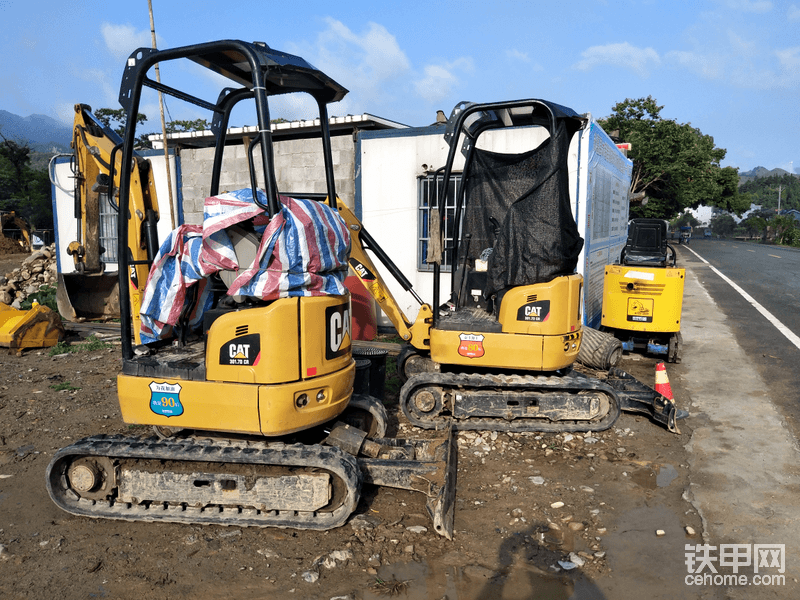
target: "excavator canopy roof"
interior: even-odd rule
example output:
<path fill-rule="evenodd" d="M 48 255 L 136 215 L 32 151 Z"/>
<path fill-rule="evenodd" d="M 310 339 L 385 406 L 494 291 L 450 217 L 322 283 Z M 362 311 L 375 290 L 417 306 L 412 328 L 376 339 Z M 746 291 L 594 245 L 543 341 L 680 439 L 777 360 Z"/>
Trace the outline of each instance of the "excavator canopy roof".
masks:
<path fill-rule="evenodd" d="M 301 91 L 308 92 L 316 91 L 325 102 L 334 102 L 343 98 L 348 90 L 300 57 L 280 51 L 272 49 L 262 41 L 249 44 L 260 59 L 265 75 L 268 96 Z M 186 57 L 191 60 L 249 88 L 253 86 L 252 74 L 249 62 L 243 53 L 234 49 L 227 50 L 211 48 Z"/>
<path fill-rule="evenodd" d="M 324 103 L 340 101 L 349 91 L 301 57 L 273 49 L 263 42 L 247 42 L 239 40 L 222 40 L 162 50 L 140 48 L 132 53 L 129 57 L 120 92 L 120 103 L 125 107 L 136 79 L 136 73 L 141 70 L 147 71 L 157 63 L 181 59 L 188 59 L 249 89 L 255 88 L 253 64 L 260 68 L 268 96 L 298 92 L 308 92 Z M 192 101 L 187 95 L 145 77 L 144 85 L 187 100 Z"/>

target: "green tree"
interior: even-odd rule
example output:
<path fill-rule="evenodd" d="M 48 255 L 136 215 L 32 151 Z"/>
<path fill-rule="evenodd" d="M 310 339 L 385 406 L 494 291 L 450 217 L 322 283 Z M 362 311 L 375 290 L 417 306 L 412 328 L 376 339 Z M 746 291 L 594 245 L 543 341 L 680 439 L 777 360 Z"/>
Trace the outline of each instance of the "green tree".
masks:
<path fill-rule="evenodd" d="M 750 194 L 753 203 L 761 205 L 765 209 L 770 209 L 773 216 L 777 210 L 779 198 L 781 210 L 786 209 L 800 209 L 800 177 L 786 173 L 787 174 L 756 178 L 740 185 L 740 192 Z"/>
<path fill-rule="evenodd" d="M 53 217 L 50 196 L 50 186 L 49 177 L 46 171 L 35 170 L 30 167 L 31 149 L 26 142 L 5 138 L 0 132 L 0 208 L 4 210 L 12 210 L 25 219 L 32 228 L 45 229 L 53 229 Z"/>
<path fill-rule="evenodd" d="M 782 245 L 792 246 L 800 244 L 800 231 L 797 226 L 798 224 L 796 220 L 789 216 L 776 216 L 769 222 L 775 233 L 775 242 Z"/>
<path fill-rule="evenodd" d="M 194 120 L 174 120 L 166 123 L 167 133 L 198 131 L 202 131 L 209 130 L 211 127 L 206 119 L 196 119 Z"/>
<path fill-rule="evenodd" d="M 122 138 L 124 138 L 127 119 L 124 109 L 101 108 L 93 112 L 94 116 L 105 126 L 113 130 Z M 146 136 L 151 135 L 147 133 L 139 135 L 136 139 L 135 145 L 141 147 L 150 147 L 150 143 Z M 137 129 L 147 121 L 147 116 L 138 112 L 136 121 Z"/>
<path fill-rule="evenodd" d="M 612 115 L 599 121 L 602 127 L 623 142 L 630 142 L 632 146 L 629 156 L 634 162 L 630 192 L 632 201 L 631 215 L 669 219 L 688 208 L 695 208 L 701 204 L 718 207 L 741 215 L 749 206 L 750 200 L 738 192 L 738 171 L 730 167 L 721 168 L 720 163 L 727 151 L 716 147 L 713 138 L 688 124 L 682 124 L 660 117 L 662 108 L 651 95 L 646 98 L 627 99 L 614 105 Z"/>
<path fill-rule="evenodd" d="M 676 219 L 671 223 L 675 227 L 687 226 L 695 227 L 699 226 L 700 222 L 689 212 L 684 212 Z"/>
<path fill-rule="evenodd" d="M 743 220 L 740 225 L 748 237 L 761 237 L 766 232 L 767 226 L 767 221 L 762 217 L 755 215 L 750 215 L 747 219 Z"/>
<path fill-rule="evenodd" d="M 728 236 L 733 233 L 736 226 L 736 223 L 732 216 L 727 214 L 714 217 L 710 222 L 710 226 L 713 233 L 719 236 L 724 237 Z"/>

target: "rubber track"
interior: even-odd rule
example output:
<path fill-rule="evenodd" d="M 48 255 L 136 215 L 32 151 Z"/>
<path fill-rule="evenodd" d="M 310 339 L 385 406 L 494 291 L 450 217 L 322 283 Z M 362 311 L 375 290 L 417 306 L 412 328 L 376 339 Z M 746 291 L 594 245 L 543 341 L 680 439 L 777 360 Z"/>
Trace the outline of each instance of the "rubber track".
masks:
<path fill-rule="evenodd" d="M 48 492 L 55 503 L 64 510 L 75 515 L 133 521 L 162 522 L 270 527 L 327 530 L 343 525 L 358 504 L 362 480 L 362 474 L 355 458 L 333 447 L 314 445 L 186 439 L 174 441 L 160 440 L 156 437 L 144 438 L 99 435 L 86 438 L 58 451 L 48 465 L 46 479 Z M 112 459 L 181 461 L 203 463 L 219 463 L 295 467 L 329 471 L 345 485 L 346 493 L 339 506 L 329 512 L 263 511 L 248 507 L 225 507 L 214 505 L 203 508 L 155 503 L 133 505 L 128 503 L 82 499 L 68 488 L 66 469 L 73 460 L 83 456 L 104 456 Z"/>
<path fill-rule="evenodd" d="M 578 374 L 555 376 L 489 375 L 446 373 L 426 373 L 412 376 L 401 389 L 399 400 L 403 413 L 413 425 L 426 429 L 443 429 L 452 421 L 454 429 L 458 431 L 479 430 L 510 432 L 587 432 L 602 431 L 611 427 L 620 415 L 620 401 L 614 389 L 601 381 Z M 528 389 L 539 392 L 551 390 L 555 392 L 594 390 L 605 392 L 609 399 L 609 411 L 602 417 L 592 421 L 578 420 L 549 421 L 543 418 L 529 417 L 519 417 L 509 420 L 500 415 L 494 418 L 480 418 L 456 419 L 447 414 L 427 421 L 420 419 L 408 408 L 409 400 L 415 391 L 427 387 L 440 387 L 448 389 L 458 389 L 465 393 L 471 390 L 486 389 L 490 388 L 513 391 Z"/>

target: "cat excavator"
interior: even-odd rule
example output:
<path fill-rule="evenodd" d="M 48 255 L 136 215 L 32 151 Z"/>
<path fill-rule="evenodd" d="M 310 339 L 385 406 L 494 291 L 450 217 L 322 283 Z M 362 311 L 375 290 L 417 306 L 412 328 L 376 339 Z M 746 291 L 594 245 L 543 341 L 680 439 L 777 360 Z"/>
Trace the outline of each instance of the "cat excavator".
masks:
<path fill-rule="evenodd" d="M 582 341 L 581 308 L 582 277 L 574 271 L 583 245 L 570 206 L 568 156 L 570 140 L 588 121 L 569 108 L 539 98 L 482 104 L 458 103 L 447 122 L 445 139 L 450 147 L 445 165 L 436 173 L 443 185 L 430 209 L 428 262 L 433 264 L 434 302 L 425 303 L 375 240 L 342 202 L 336 206 L 349 226 L 353 240 L 350 264 L 406 344 L 398 360 L 398 370 L 406 380 L 399 394 L 403 414 L 415 426 L 430 429 L 560 432 L 602 431 L 612 426 L 622 410 L 644 414 L 676 433 L 678 420 L 689 415 L 667 398 L 620 369 L 611 368 L 601 380 L 573 369 Z M 493 152 L 480 147 L 479 137 L 497 130 L 522 127 L 536 128 L 538 141 L 529 150 L 511 154 Z M 408 320 L 371 259 L 373 255 L 421 306 L 415 320 Z M 450 298 L 443 302 L 440 293 L 443 257 L 451 268 Z M 459 148 L 464 156 L 460 188 L 447 184 L 454 172 Z M 441 242 L 446 229 L 453 242 L 447 247 Z"/>
<path fill-rule="evenodd" d="M 356 369 L 350 336 L 350 296 L 344 285 L 351 232 L 337 212 L 318 199 L 290 198 L 277 192 L 269 104 L 288 95 L 307 105 L 309 97 L 318 111 L 325 197 L 337 204 L 327 105 L 342 99 L 348 90 L 300 57 L 272 49 L 264 43 L 224 40 L 162 50 L 141 48 L 128 57 L 118 97 L 127 117 L 124 139 L 109 152 L 108 198 L 117 212 L 122 371 L 117 378 L 118 398 L 124 423 L 153 427 L 156 436 L 99 435 L 88 437 L 56 452 L 47 469 L 46 480 L 49 496 L 61 508 L 74 515 L 121 520 L 282 527 L 321 530 L 342 526 L 357 506 L 363 484 L 382 485 L 422 492 L 436 532 L 452 539 L 456 467 L 456 450 L 452 428 L 430 439 L 403 440 L 385 437 L 388 417 L 381 402 L 355 389 Z M 210 111 L 215 150 L 202 225 L 183 224 L 164 241 L 154 235 L 159 205 L 154 192 L 141 184 L 147 163 L 135 154 L 136 118 L 145 87 Z M 259 132 L 246 149 L 250 171 L 250 187 L 221 194 L 223 156 L 233 145 L 227 136 L 232 110 L 252 106 Z M 215 100 L 153 79 L 150 74 L 159 63 L 162 73 L 208 71 L 208 81 L 227 81 Z"/>

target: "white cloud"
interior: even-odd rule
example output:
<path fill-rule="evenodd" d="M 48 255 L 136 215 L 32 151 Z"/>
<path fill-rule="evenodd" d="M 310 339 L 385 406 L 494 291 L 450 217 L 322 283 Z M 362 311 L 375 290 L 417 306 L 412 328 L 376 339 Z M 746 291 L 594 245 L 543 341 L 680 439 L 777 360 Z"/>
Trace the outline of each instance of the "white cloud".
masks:
<path fill-rule="evenodd" d="M 393 95 L 389 89 L 409 73 L 411 64 L 394 37 L 384 26 L 374 23 L 368 23 L 366 31 L 355 33 L 338 20 L 327 18 L 327 29 L 318 36 L 315 48 L 297 52 L 323 71 L 347 87 L 351 92 L 336 108 L 337 115 L 343 109 L 361 111 L 376 110 L 373 106 L 379 106 Z"/>
<path fill-rule="evenodd" d="M 506 56 L 510 61 L 521 62 L 530 65 L 529 70 L 536 72 L 540 72 L 544 71 L 544 67 L 541 64 L 533 62 L 528 53 L 513 49 L 506 50 Z"/>
<path fill-rule="evenodd" d="M 96 99 L 96 91 L 101 92 L 102 100 L 102 105 L 92 107 L 96 109 L 105 107 L 118 108 L 119 84 L 114 80 L 114 76 L 103 70 L 99 69 L 88 69 L 84 70 L 76 69 L 72 71 L 77 80 L 88 82 L 95 91 L 94 95 Z M 88 100 L 82 100 L 84 103 Z M 97 99 L 92 102 L 99 100 Z"/>
<path fill-rule="evenodd" d="M 430 103 L 440 102 L 449 96 L 460 81 L 454 71 L 472 72 L 473 66 L 471 59 L 465 58 L 461 58 L 449 63 L 428 65 L 424 69 L 424 75 L 413 84 L 418 95 Z"/>
<path fill-rule="evenodd" d="M 314 43 L 289 44 L 287 50 L 304 58 L 348 88 L 350 92 L 344 100 L 329 109 L 331 114 L 370 112 L 376 114 L 386 110 L 398 112 L 397 101 L 414 93 L 426 101 L 433 103 L 446 98 L 460 83 L 460 76 L 473 70 L 473 64 L 471 58 L 458 58 L 450 62 L 443 60 L 432 61 L 420 68 L 413 65 L 393 34 L 382 25 L 370 22 L 361 32 L 355 32 L 337 19 L 327 18 L 326 29 L 320 33 Z M 408 107 L 406 102 L 399 112 Z"/>
<path fill-rule="evenodd" d="M 72 125 L 74 121 L 74 117 L 75 113 L 74 108 L 74 103 L 61 102 L 54 104 L 53 109 L 57 119 L 66 124 Z"/>
<path fill-rule="evenodd" d="M 765 13 L 771 11 L 774 5 L 768 0 L 725 0 L 724 5 L 729 9 L 740 12 L 753 13 Z"/>
<path fill-rule="evenodd" d="M 515 49 L 510 49 L 506 51 L 506 56 L 511 59 L 518 60 L 524 62 L 530 62 L 530 58 L 528 54 Z"/>
<path fill-rule="evenodd" d="M 787 14 L 787 18 L 791 21 L 800 21 L 800 7 L 794 4 L 793 4 L 788 7 Z"/>
<path fill-rule="evenodd" d="M 123 60 L 128 58 L 133 51 L 141 47 L 151 47 L 151 35 L 149 31 L 137 31 L 132 25 L 117 25 L 106 22 L 101 24 L 101 32 L 107 48 L 117 60 Z"/>
<path fill-rule="evenodd" d="M 317 119 L 319 112 L 317 104 L 312 97 L 307 94 L 298 93 L 277 96 L 270 98 L 270 118 L 283 118 L 289 120 L 300 120 Z M 339 110 L 334 110 L 330 106 L 328 110 L 337 115 L 340 114 Z"/>
<path fill-rule="evenodd" d="M 787 86 L 794 86 L 800 84 L 800 46 L 789 48 L 782 50 L 778 50 L 774 53 L 777 57 L 781 69 L 781 78 L 784 79 Z"/>
<path fill-rule="evenodd" d="M 405 71 L 409 68 L 409 62 L 405 54 L 400 48 L 395 37 L 383 26 L 375 23 L 369 23 L 367 31 L 361 34 L 356 34 L 339 21 L 328 17 L 329 30 L 321 35 L 327 40 L 325 46 L 335 45 L 337 41 L 346 42 L 349 47 L 345 50 L 350 57 L 358 59 L 357 69 L 364 75 L 381 79 L 392 78 Z"/>
<path fill-rule="evenodd" d="M 601 46 L 592 46 L 582 53 L 583 59 L 572 67 L 579 70 L 588 71 L 603 65 L 607 65 L 624 68 L 632 71 L 641 77 L 648 77 L 651 66 L 658 66 L 661 60 L 657 52 L 652 48 L 637 48 L 625 41 L 624 43 L 614 43 Z"/>
<path fill-rule="evenodd" d="M 769 22 L 775 22 L 779 29 L 754 24 L 757 19 L 761 23 L 767 19 L 738 15 L 732 16 L 728 6 L 745 6 L 741 2 L 729 4 L 719 0 L 721 8 L 714 13 L 705 14 L 702 21 L 690 27 L 682 38 L 684 45 L 663 54 L 663 60 L 666 65 L 691 73 L 707 81 L 720 82 L 734 88 L 759 91 L 795 89 L 800 85 L 800 69 L 798 63 L 798 50 L 794 47 L 780 47 L 784 28 L 789 32 L 792 28 L 785 15 L 773 11 Z M 746 6 L 754 7 L 756 3 L 750 3 Z"/>
<path fill-rule="evenodd" d="M 457 84 L 458 80 L 456 76 L 450 71 L 444 67 L 437 65 L 429 65 L 424 68 L 424 77 L 415 82 L 414 86 L 418 95 L 427 101 L 431 103 L 437 102 L 445 98 L 449 95 L 451 89 Z"/>
<path fill-rule="evenodd" d="M 695 52 L 685 51 L 670 51 L 664 55 L 665 62 L 677 65 L 706 79 L 713 80 L 721 79 L 724 75 L 724 65 L 722 60 L 718 56 L 710 55 L 706 56 Z"/>

